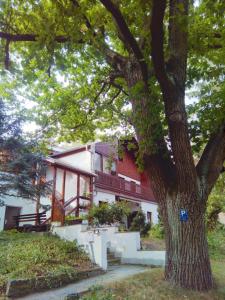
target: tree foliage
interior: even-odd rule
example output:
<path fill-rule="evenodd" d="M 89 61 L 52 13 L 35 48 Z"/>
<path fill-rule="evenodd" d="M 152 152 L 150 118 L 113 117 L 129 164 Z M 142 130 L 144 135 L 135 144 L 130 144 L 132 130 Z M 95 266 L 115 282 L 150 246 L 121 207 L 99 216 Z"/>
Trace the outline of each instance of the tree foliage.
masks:
<path fill-rule="evenodd" d="M 50 192 L 51 184 L 44 181 L 46 167 L 43 158 L 43 154 L 39 151 L 37 142 L 30 139 L 26 139 L 22 130 L 22 126 L 24 119 L 16 109 L 13 103 L 8 103 L 2 100 L 0 102 L 0 196 L 3 203 L 6 196 L 14 196 L 21 197 L 37 201 L 43 196 Z"/>

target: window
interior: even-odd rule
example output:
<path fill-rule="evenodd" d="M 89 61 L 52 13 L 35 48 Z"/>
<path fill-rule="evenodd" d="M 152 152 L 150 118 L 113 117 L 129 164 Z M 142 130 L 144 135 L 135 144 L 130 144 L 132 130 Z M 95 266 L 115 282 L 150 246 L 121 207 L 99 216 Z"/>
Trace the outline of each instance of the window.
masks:
<path fill-rule="evenodd" d="M 94 159 L 94 167 L 95 171 L 99 171 L 103 172 L 107 174 L 110 174 L 115 175 L 116 173 L 116 164 L 115 160 L 109 158 L 109 157 L 101 155 L 102 154 L 96 153 L 95 152 Z"/>
<path fill-rule="evenodd" d="M 108 158 L 107 157 L 103 157 L 103 172 L 108 174 L 112 173 L 110 171 L 109 161 L 108 163 Z"/>
<path fill-rule="evenodd" d="M 86 176 L 82 175 L 80 177 L 80 195 L 84 196 L 85 197 L 89 197 L 90 195 L 89 196 L 90 192 L 90 178 Z"/>
<path fill-rule="evenodd" d="M 94 169 L 97 171 L 102 171 L 102 156 L 100 154 L 96 153 L 95 152 L 94 159 Z"/>
<path fill-rule="evenodd" d="M 108 174 L 112 174 L 115 175 L 116 173 L 116 163 L 115 161 L 110 159 L 111 158 L 105 157 L 103 155 L 103 172 Z"/>
<path fill-rule="evenodd" d="M 147 215 L 147 221 L 148 223 L 152 223 L 152 212 L 149 212 L 148 210 Z"/>

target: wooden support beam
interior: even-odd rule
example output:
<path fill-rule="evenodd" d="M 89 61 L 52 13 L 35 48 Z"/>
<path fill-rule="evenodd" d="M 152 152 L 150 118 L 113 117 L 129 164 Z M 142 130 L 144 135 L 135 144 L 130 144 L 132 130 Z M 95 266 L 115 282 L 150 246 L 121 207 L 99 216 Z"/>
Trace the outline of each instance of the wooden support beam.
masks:
<path fill-rule="evenodd" d="M 80 196 L 80 174 L 78 174 L 77 177 L 77 203 L 76 216 L 79 217 L 79 202 L 80 198 L 79 200 Z"/>
<path fill-rule="evenodd" d="M 51 218 L 51 222 L 54 221 L 54 217 L 55 203 L 56 186 L 56 179 L 57 173 L 57 169 L 54 165 L 53 169 L 54 167 L 53 180 L 53 184 L 52 199 L 52 205 Z"/>
<path fill-rule="evenodd" d="M 65 190 L 66 176 L 66 170 L 63 171 L 63 175 L 62 190 L 62 204 L 64 207 L 65 201 Z M 64 212 L 62 219 L 62 225 L 64 225 L 65 219 L 65 209 Z"/>

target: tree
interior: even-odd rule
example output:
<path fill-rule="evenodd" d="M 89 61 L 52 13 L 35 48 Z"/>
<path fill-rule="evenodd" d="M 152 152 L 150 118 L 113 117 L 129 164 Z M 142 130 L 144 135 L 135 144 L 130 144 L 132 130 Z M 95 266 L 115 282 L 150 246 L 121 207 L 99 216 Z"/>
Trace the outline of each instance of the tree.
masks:
<path fill-rule="evenodd" d="M 0 99 L 0 198 L 3 206 L 4 204 L 4 200 L 6 196 L 11 196 L 20 197 L 31 200 L 37 203 L 37 211 L 40 207 L 40 197 L 49 193 L 51 188 L 51 182 L 46 182 L 44 181 L 46 167 L 42 154 L 37 150 L 38 145 L 37 142 L 30 139 L 25 139 L 22 129 L 23 118 L 19 115 L 13 103 L 8 103 Z"/>
<path fill-rule="evenodd" d="M 204 219 L 207 199 L 222 170 L 225 157 L 225 130 L 224 107 L 224 15 L 225 5 L 224 1 L 203 0 L 198 2 L 185 0 L 119 1 L 114 0 L 84 1 L 70 0 L 40 1 L 30 0 L 23 3 L 19 1 L 5 1 L 5 7 L 1 11 L 2 17 L 0 35 L 5 51 L 4 63 L 6 68 L 16 71 L 15 58 L 10 55 L 10 50 L 21 58 L 19 69 L 23 69 L 25 81 L 32 85 L 41 103 L 39 120 L 48 127 L 49 131 L 56 132 L 70 140 L 76 138 L 89 139 L 95 128 L 122 124 L 124 120 L 129 129 L 134 128 L 139 146 L 139 153 L 150 178 L 155 196 L 159 203 L 166 236 L 166 257 L 165 278 L 174 284 L 187 288 L 205 290 L 212 288 L 213 282 L 208 252 Z M 192 118 L 188 119 L 185 97 L 186 88 L 193 86 L 198 81 L 202 100 L 188 110 Z M 196 149 L 201 150 L 201 156 L 196 166 L 193 154 Z M 188 215 L 188 220 L 184 222 L 180 221 L 180 214 L 183 209 Z M 210 91 L 210 85 L 216 84 L 218 88 Z"/>

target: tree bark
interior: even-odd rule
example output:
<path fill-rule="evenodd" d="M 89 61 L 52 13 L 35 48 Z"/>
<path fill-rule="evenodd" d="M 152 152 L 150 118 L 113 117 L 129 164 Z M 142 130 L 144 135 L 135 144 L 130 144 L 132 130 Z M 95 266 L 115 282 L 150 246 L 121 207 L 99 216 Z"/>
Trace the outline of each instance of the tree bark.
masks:
<path fill-rule="evenodd" d="M 213 287 L 213 283 L 207 243 L 204 216 L 205 210 L 205 206 L 197 193 L 190 194 L 178 193 L 173 196 L 167 195 L 166 200 L 167 212 L 168 218 L 165 223 L 166 237 L 166 255 L 165 278 L 173 284 L 186 288 L 202 291 L 211 289 Z M 180 221 L 180 209 L 186 209 L 188 213 L 188 221 Z"/>
<path fill-rule="evenodd" d="M 148 109 L 153 109 L 152 105 L 148 106 L 151 101 L 151 94 L 143 83 L 143 89 L 142 96 L 138 99 L 132 96 L 132 89 L 143 80 L 142 74 L 139 66 L 135 61 L 130 60 L 126 67 L 127 71 L 125 77 L 129 88 L 133 111 L 133 121 L 140 146 L 144 142 L 144 147 L 142 147 L 145 169 L 150 177 L 154 194 L 158 201 L 160 210 L 166 233 L 166 254 L 165 279 L 175 285 L 190 289 L 202 291 L 211 289 L 213 286 L 213 281 L 208 251 L 204 217 L 206 205 L 205 193 L 202 193 L 202 186 L 198 184 L 199 180 L 193 167 L 192 157 L 185 157 L 187 153 L 181 149 L 185 148 L 187 139 L 182 139 L 179 130 L 179 122 L 181 122 L 180 126 L 184 126 L 182 119 L 175 119 L 170 120 L 173 131 L 176 136 L 176 150 L 180 148 L 181 152 L 178 163 L 173 162 L 169 156 L 165 146 L 162 141 L 154 154 L 145 141 L 154 138 L 155 123 L 151 125 L 151 120 L 148 120 L 149 113 Z M 188 221 L 180 221 L 180 212 L 184 208 L 188 214 Z M 149 123 L 148 130 L 143 130 L 143 122 Z M 190 166 L 185 163 L 190 159 Z M 184 163 L 182 163 L 182 155 L 184 156 Z M 193 174 L 192 179 L 188 174 Z M 138 123 L 141 119 L 141 124 Z"/>

